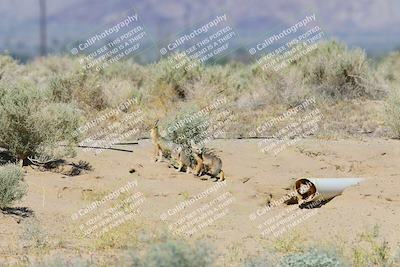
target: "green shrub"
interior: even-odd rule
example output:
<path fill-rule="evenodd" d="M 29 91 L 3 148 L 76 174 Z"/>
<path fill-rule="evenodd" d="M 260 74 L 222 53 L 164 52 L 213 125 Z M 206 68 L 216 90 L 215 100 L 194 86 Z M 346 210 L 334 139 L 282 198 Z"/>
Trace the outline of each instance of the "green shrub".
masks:
<path fill-rule="evenodd" d="M 23 160 L 30 156 L 35 156 L 39 154 L 46 154 L 50 156 L 59 157 L 70 155 L 72 151 L 72 145 L 77 142 L 77 137 L 73 134 L 79 125 L 79 115 L 77 111 L 73 106 L 63 103 L 51 103 L 45 92 L 27 84 L 20 84 L 9 88 L 0 88 L 0 130 L 0 147 L 5 148 L 18 159 Z M 57 145 L 61 142 L 66 142 L 66 146 L 61 148 Z"/>
<path fill-rule="evenodd" d="M 345 260 L 337 255 L 336 253 L 324 250 L 318 249 L 309 249 L 311 250 L 300 252 L 287 254 L 283 256 L 279 256 L 275 254 L 268 254 L 264 257 L 254 258 L 246 262 L 245 267 L 270 267 L 274 266 L 279 267 L 340 267 L 347 266 Z"/>
<path fill-rule="evenodd" d="M 342 267 L 346 265 L 344 260 L 334 253 L 322 250 L 312 249 L 306 252 L 291 254 L 283 257 L 277 266 L 282 267 Z"/>
<path fill-rule="evenodd" d="M 134 259 L 134 263 L 130 266 L 141 267 L 204 267 L 213 266 L 214 261 L 215 259 L 214 254 L 212 249 L 206 245 L 202 244 L 198 244 L 193 246 L 183 242 L 173 241 L 167 241 L 167 242 L 157 245 L 152 246 L 144 257 L 140 259 L 138 258 Z"/>
<path fill-rule="evenodd" d="M 207 118 L 208 114 L 200 112 L 196 109 L 192 108 L 188 108 L 166 120 L 164 128 L 167 139 L 172 141 L 172 142 L 190 150 L 191 148 L 191 139 L 196 143 L 203 141 L 206 137 L 207 131 L 209 127 L 209 123 Z"/>
<path fill-rule="evenodd" d="M 16 201 L 20 200 L 26 193 L 26 187 L 23 183 L 23 173 L 21 168 L 13 164 L 9 164 L 4 166 L 0 166 L 0 209 L 8 207 L 12 205 Z"/>

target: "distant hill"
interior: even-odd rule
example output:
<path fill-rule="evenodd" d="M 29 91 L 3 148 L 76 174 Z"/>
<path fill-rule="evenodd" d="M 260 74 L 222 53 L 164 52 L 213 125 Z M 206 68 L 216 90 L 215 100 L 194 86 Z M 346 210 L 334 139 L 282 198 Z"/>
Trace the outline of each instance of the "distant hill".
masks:
<path fill-rule="evenodd" d="M 236 1 L 224 0 L 203 0 L 199 1 L 179 0 L 79 0 L 48 0 L 48 12 L 49 44 L 51 51 L 56 52 L 62 51 L 66 45 L 98 29 L 127 9 L 134 7 L 144 22 L 147 29 L 156 41 L 162 40 L 170 35 L 178 33 L 188 26 L 205 19 L 213 14 L 227 13 L 238 32 L 242 43 L 251 43 L 260 38 L 260 34 L 274 28 L 278 25 L 289 25 L 299 19 L 304 14 L 316 13 L 318 22 L 323 26 L 328 35 L 343 40 L 350 45 L 361 46 L 371 53 L 381 53 L 400 46 L 400 1 L 392 0 L 384 0 L 380 1 L 370 0 L 357 1 L 341 0 L 322 1 L 316 0 L 286 0 L 274 1 L 258 0 Z M 38 21 L 38 0 L 0 0 L 0 51 L 7 50 L 11 53 L 28 56 L 37 55 L 39 30 Z"/>

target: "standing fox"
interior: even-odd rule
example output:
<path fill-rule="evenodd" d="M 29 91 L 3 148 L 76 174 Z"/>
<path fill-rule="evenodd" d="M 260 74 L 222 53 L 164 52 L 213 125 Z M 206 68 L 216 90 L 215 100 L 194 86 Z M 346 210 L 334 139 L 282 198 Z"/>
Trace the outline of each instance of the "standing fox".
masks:
<path fill-rule="evenodd" d="M 222 161 L 220 158 L 210 151 L 206 151 L 204 148 L 197 145 L 191 139 L 191 143 L 193 154 L 193 155 L 197 163 L 194 172 L 195 175 L 200 176 L 204 173 L 208 174 L 212 177 L 218 179 L 218 175 L 220 175 L 219 180 L 223 181 L 225 180 L 224 173 L 222 169 Z"/>
<path fill-rule="evenodd" d="M 163 161 L 163 157 L 165 158 L 169 158 L 171 154 L 171 152 L 168 146 L 168 141 L 164 138 L 160 136 L 158 128 L 158 120 L 157 120 L 152 128 L 151 127 L 150 134 L 151 140 L 155 147 L 154 154 L 155 158 L 153 159 L 160 162 Z"/>
<path fill-rule="evenodd" d="M 176 162 L 178 164 L 177 169 L 178 167 L 178 171 L 182 171 L 182 169 L 186 169 L 186 173 L 188 173 L 192 172 L 192 163 L 190 157 L 190 152 L 187 151 L 187 149 L 183 149 L 182 146 L 178 146 L 172 150 L 171 155 L 172 160 Z"/>

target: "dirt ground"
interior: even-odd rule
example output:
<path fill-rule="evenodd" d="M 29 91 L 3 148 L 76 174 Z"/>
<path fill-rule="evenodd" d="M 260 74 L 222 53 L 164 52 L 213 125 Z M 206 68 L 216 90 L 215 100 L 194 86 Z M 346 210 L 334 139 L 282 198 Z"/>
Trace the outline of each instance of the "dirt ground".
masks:
<path fill-rule="evenodd" d="M 221 157 L 226 177 L 226 184 L 220 184 L 210 180 L 204 180 L 168 167 L 167 163 L 156 163 L 151 160 L 152 146 L 149 140 L 140 141 L 138 145 L 124 146 L 120 148 L 132 149 L 133 153 L 107 150 L 97 155 L 80 150 L 74 161 L 87 160 L 95 169 L 78 176 L 69 177 L 59 173 L 43 172 L 26 167 L 25 181 L 28 185 L 28 194 L 18 206 L 28 208 L 19 211 L 20 215 L 0 214 L 0 258 L 6 261 L 21 259 L 28 254 L 37 255 L 26 247 L 21 236 L 30 222 L 37 221 L 47 234 L 51 244 L 46 254 L 61 250 L 72 254 L 89 252 L 95 236 L 79 238 L 79 223 L 70 217 L 101 196 L 114 191 L 132 181 L 138 181 L 132 192 L 139 191 L 146 197 L 136 218 L 138 229 L 148 233 L 165 233 L 173 235 L 167 227 L 177 221 L 179 217 L 188 214 L 196 208 L 225 193 L 233 201 L 228 203 L 225 211 L 216 211 L 220 216 L 212 223 L 184 238 L 190 240 L 206 240 L 218 250 L 221 266 L 230 266 L 251 255 L 261 254 L 283 240 L 291 240 L 302 245 L 319 246 L 333 244 L 349 251 L 358 241 L 359 235 L 378 226 L 380 230 L 380 236 L 386 240 L 391 248 L 397 248 L 400 238 L 400 142 L 396 140 L 375 139 L 330 141 L 311 139 L 303 140 L 281 152 L 277 156 L 261 153 L 257 145 L 258 140 L 244 140 L 218 140 L 211 143 Z M 294 179 L 302 177 L 361 177 L 366 179 L 362 184 L 347 189 L 339 196 L 319 208 L 303 211 L 312 212 L 296 225 L 289 227 L 278 236 L 273 233 L 262 235 L 260 229 L 261 222 L 293 207 L 293 212 L 299 210 L 298 206 L 277 205 L 270 213 L 259 215 L 268 202 L 279 200 L 289 192 Z M 221 185 L 217 191 L 175 214 L 167 214 L 181 202 L 217 185 Z M 161 215 L 167 213 L 165 220 L 160 220 Z"/>

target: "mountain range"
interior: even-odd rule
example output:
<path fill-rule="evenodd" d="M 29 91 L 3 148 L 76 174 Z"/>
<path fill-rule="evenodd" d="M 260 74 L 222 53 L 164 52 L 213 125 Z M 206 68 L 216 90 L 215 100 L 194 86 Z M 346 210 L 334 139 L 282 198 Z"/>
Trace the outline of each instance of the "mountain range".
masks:
<path fill-rule="evenodd" d="M 281 0 L 277 1 L 263 0 L 196 0 L 72 0 L 47 0 L 47 7 L 48 45 L 50 52 L 63 52 L 71 42 L 79 40 L 114 21 L 125 11 L 134 8 L 139 15 L 143 23 L 155 42 L 160 42 L 200 22 L 205 21 L 211 16 L 224 13 L 228 15 L 230 21 L 240 37 L 239 42 L 244 45 L 257 41 L 265 34 L 273 29 L 290 25 L 297 21 L 306 14 L 316 14 L 318 24 L 322 27 L 329 37 L 341 40 L 351 46 L 359 46 L 374 54 L 381 54 L 400 47 L 400 1 L 392 0 L 359 0 L 355 1 L 341 0 L 322 1 L 318 0 Z M 37 56 L 39 49 L 39 0 L 0 0 L 0 52 L 7 51 L 12 54 L 27 58 Z"/>

